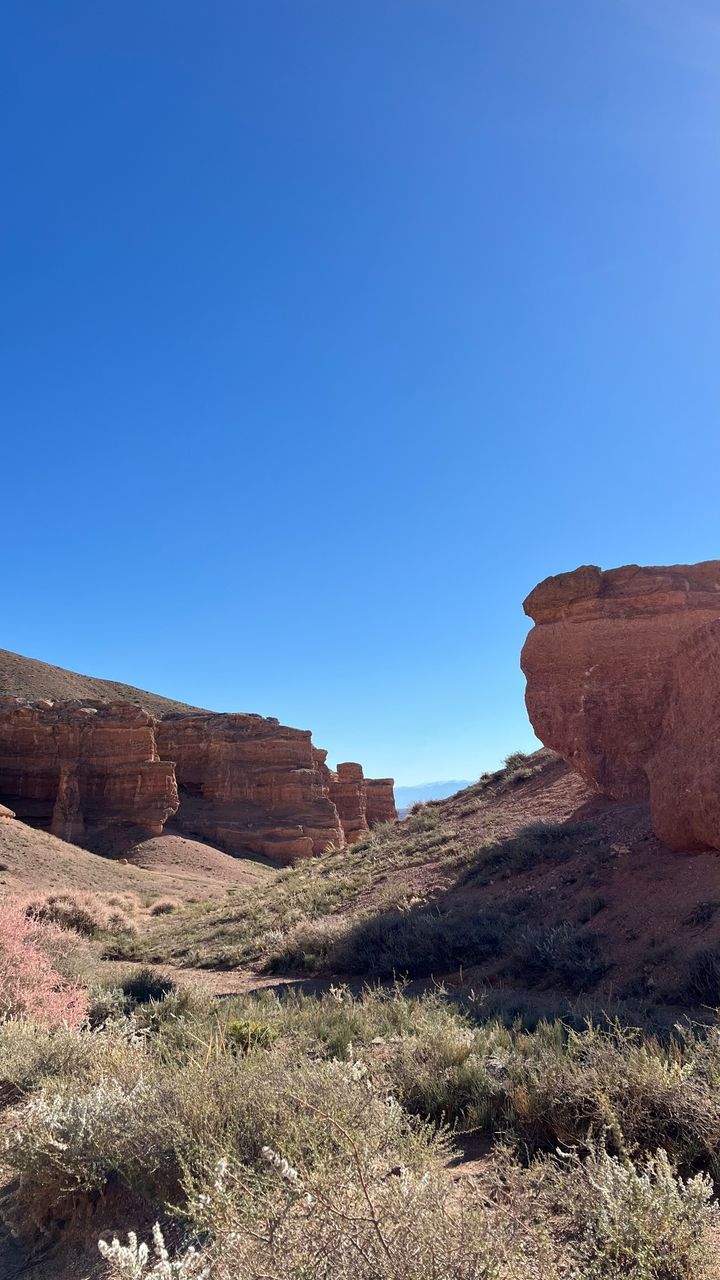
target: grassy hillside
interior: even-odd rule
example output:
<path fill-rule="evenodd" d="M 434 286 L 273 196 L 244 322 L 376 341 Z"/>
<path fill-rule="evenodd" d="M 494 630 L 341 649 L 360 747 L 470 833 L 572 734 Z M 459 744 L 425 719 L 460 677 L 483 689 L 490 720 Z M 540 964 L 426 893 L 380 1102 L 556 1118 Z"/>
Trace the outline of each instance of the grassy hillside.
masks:
<path fill-rule="evenodd" d="M 158 922 L 132 946 L 137 957 L 192 966 L 253 966 L 257 971 L 384 978 L 462 975 L 462 981 L 555 989 L 571 994 L 591 990 L 634 999 L 720 1002 L 720 895 L 717 891 L 718 855 L 710 852 L 686 860 L 663 849 L 651 834 L 646 806 L 613 804 L 593 795 L 552 753 L 541 751 L 530 757 L 512 759 L 509 766 L 448 800 L 419 807 L 404 823 L 381 826 L 346 853 L 331 853 L 279 874 L 270 886 L 260 886 L 224 904 L 192 907 L 173 919 Z"/>

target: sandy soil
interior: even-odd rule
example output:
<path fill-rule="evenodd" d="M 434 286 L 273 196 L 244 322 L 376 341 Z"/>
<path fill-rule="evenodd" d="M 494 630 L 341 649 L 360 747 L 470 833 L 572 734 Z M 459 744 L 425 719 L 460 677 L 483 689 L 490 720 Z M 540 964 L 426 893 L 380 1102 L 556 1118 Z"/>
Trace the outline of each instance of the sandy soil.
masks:
<path fill-rule="evenodd" d="M 90 892 L 102 895 L 133 893 L 145 900 L 160 896 L 175 897 L 182 901 L 194 901 L 223 897 L 229 890 L 246 888 L 274 874 L 271 870 L 249 859 L 239 859 L 203 844 L 177 836 L 161 836 L 136 846 L 127 864 L 100 856 L 15 820 L 0 820 L 0 892 L 3 896 L 53 893 L 61 891 Z"/>

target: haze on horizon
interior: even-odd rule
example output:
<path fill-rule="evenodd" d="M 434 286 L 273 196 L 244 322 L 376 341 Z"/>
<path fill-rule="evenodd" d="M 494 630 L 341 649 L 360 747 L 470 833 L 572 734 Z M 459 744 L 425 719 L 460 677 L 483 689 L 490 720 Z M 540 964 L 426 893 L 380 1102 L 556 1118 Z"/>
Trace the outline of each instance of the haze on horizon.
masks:
<path fill-rule="evenodd" d="M 333 760 L 360 759 L 368 774 L 414 785 L 432 778 L 474 778 L 514 749 L 533 749 L 517 658 L 528 627 L 521 601 L 540 578 L 583 564 L 688 562 L 717 557 L 720 370 L 715 343 L 720 279 L 720 21 L 710 0 L 559 0 L 555 3 L 398 0 L 155 1 L 111 6 L 7 0 L 0 17 L 0 90 L 3 110 L 2 313 L 3 647 L 84 673 L 118 680 L 212 709 L 252 710 L 311 730 Z"/>

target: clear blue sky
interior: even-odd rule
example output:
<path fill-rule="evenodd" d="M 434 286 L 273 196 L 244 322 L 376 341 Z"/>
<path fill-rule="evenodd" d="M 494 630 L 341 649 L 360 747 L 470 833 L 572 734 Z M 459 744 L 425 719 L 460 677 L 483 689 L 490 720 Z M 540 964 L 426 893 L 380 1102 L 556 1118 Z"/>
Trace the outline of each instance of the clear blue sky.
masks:
<path fill-rule="evenodd" d="M 0 17 L 2 293 L 2 646 L 81 671 L 118 678 L 213 708 L 258 711 L 313 730 L 316 743 L 403 783 L 475 775 L 511 749 L 531 746 L 517 656 L 527 627 L 520 601 L 539 578 L 584 563 L 671 562 L 720 556 L 720 11 L 714 0 L 515 0 L 4 0 Z"/>

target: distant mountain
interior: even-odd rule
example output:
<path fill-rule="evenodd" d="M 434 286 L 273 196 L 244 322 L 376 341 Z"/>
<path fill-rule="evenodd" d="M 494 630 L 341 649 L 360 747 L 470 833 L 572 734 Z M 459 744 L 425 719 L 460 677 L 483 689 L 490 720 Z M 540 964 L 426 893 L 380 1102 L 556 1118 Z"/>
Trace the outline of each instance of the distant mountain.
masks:
<path fill-rule="evenodd" d="M 395 786 L 394 790 L 396 805 L 399 812 L 406 811 L 413 805 L 417 803 L 425 803 L 432 800 L 445 798 L 472 785 L 471 781 L 465 780 L 446 780 L 408 786 Z"/>

